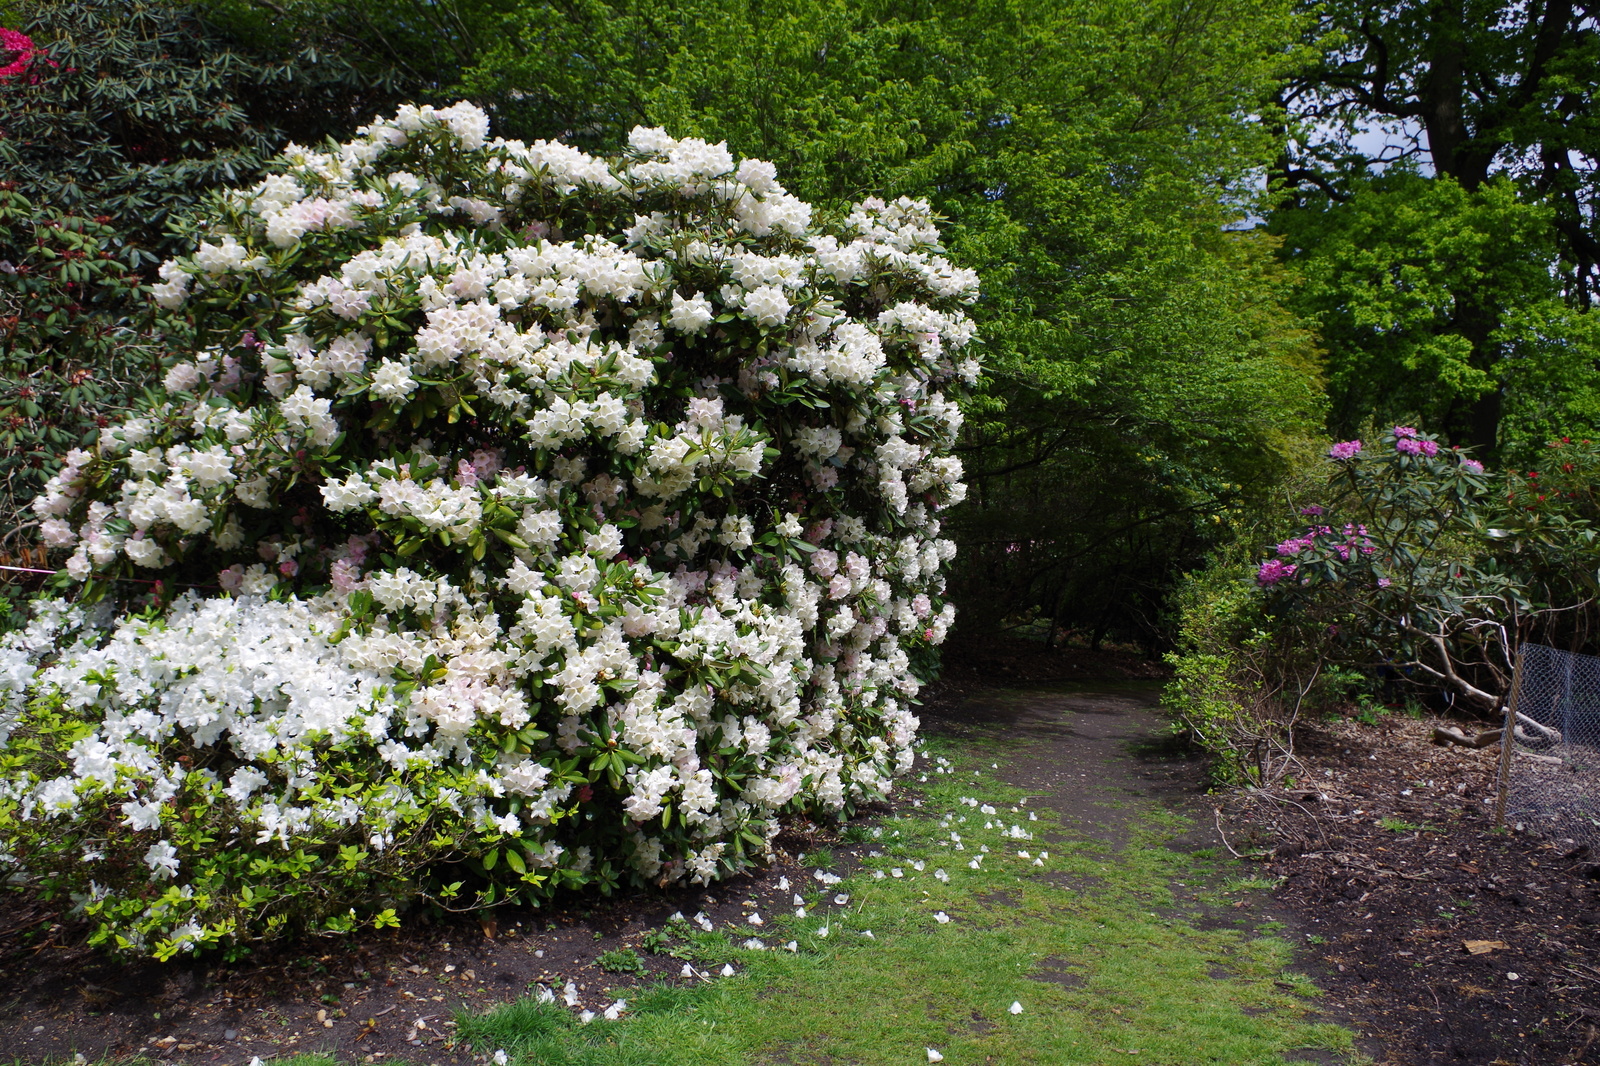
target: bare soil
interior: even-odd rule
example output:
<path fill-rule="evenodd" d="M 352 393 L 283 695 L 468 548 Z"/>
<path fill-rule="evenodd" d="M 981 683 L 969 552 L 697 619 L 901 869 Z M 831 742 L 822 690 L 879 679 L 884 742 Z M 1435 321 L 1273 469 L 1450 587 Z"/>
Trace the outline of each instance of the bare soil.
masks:
<path fill-rule="evenodd" d="M 1381 1039 L 1389 1063 L 1600 1063 L 1600 859 L 1570 840 L 1546 838 L 1493 826 L 1497 750 L 1435 747 L 1429 740 L 1437 720 L 1390 716 L 1368 726 L 1352 720 L 1320 722 L 1302 730 L 1295 748 L 1306 769 L 1297 786 L 1235 797 L 1227 806 L 1225 823 L 1234 849 L 1258 856 L 1268 874 L 1283 879 L 1274 897 L 1295 914 L 1323 965 L 1319 981 L 1338 1008 Z"/>
<path fill-rule="evenodd" d="M 1492 832 L 1483 798 L 1492 790 L 1493 754 L 1427 745 L 1429 723 L 1391 718 L 1374 727 L 1335 722 L 1309 727 L 1299 744 L 1307 768 L 1298 787 L 1262 796 L 1207 796 L 1202 762 L 1161 739 L 1164 727 L 1154 707 L 1162 669 L 1130 652 L 1057 649 L 1000 637 L 950 648 L 947 675 L 923 708 L 926 729 L 953 735 L 1005 732 L 1035 741 L 1004 773 L 1066 817 L 1066 833 L 1123 847 L 1129 803 L 1158 802 L 1189 812 L 1197 826 L 1170 848 L 1229 847 L 1257 862 L 1256 873 L 1284 879 L 1269 899 L 1242 899 L 1226 913 L 1204 914 L 1192 893 L 1178 892 L 1178 913 L 1194 922 L 1286 922 L 1305 945 L 1303 969 L 1327 990 L 1325 1012 L 1362 1033 L 1364 1050 L 1385 1064 L 1600 1062 L 1600 953 L 1595 922 L 1600 868 L 1556 842 Z M 645 950 L 642 937 L 675 913 L 704 913 L 721 927 L 791 904 L 780 879 L 810 878 L 802 856 L 827 846 L 840 873 L 867 859 L 871 844 L 843 845 L 832 827 L 801 823 L 784 833 L 772 868 L 702 890 L 569 900 L 561 907 L 499 914 L 493 923 L 423 917 L 394 934 L 302 943 L 233 965 L 117 963 L 80 946 L 81 930 L 14 902 L 0 913 L 0 1062 L 135 1056 L 183 1064 L 232 1064 L 303 1051 L 331 1052 L 347 1062 L 483 1063 L 454 1037 L 455 1011 L 484 1011 L 538 989 L 575 983 L 585 1006 L 597 1010 L 642 982 L 681 979 L 682 960 Z M 643 974 L 608 973 L 597 964 L 603 952 L 633 948 L 646 967 Z M 1506 946 L 1473 956 L 1462 945 L 1467 940 L 1500 941 Z M 1429 828 L 1401 832 L 1373 824 L 1386 816 Z"/>

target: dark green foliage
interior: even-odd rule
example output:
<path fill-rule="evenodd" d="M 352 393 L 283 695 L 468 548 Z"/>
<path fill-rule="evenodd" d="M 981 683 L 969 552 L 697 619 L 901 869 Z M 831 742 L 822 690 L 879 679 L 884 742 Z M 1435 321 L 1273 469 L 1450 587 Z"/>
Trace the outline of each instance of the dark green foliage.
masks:
<path fill-rule="evenodd" d="M 91 446 L 101 428 L 120 415 L 139 391 L 159 374 L 161 350 L 156 337 L 132 317 L 142 305 L 131 249 L 121 244 L 106 217 L 92 218 L 55 209 L 41 210 L 7 182 L 0 184 L 0 232 L 7 235 L 5 254 L 0 257 L 0 551 L 14 556 L 18 538 L 35 522 L 26 505 L 55 471 L 66 450 Z"/>
<path fill-rule="evenodd" d="M 183 246 L 167 237 L 167 227 L 210 188 L 247 181 L 287 140 L 320 141 L 325 135 L 346 131 L 387 102 L 396 84 L 365 81 L 348 62 L 311 51 L 280 55 L 247 52 L 184 8 L 158 0 L 42 0 L 0 8 L 0 21 L 30 36 L 40 51 L 25 77 L 9 79 L 0 95 L 0 171 L 36 204 L 107 217 L 122 241 L 134 246 L 135 264 L 146 268 Z M 15 258 L 15 250 L 0 233 L 0 257 Z"/>

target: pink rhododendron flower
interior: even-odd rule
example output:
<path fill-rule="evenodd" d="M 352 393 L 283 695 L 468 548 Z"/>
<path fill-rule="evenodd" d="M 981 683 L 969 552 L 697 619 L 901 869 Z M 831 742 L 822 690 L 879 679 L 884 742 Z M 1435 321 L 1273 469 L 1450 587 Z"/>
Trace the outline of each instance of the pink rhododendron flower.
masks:
<path fill-rule="evenodd" d="M 1277 559 L 1269 559 L 1261 564 L 1256 579 L 1258 584 L 1264 587 L 1273 585 L 1284 579 L 1292 576 L 1297 571 L 1297 565 L 1289 564 Z"/>
<path fill-rule="evenodd" d="M 1362 443 L 1359 439 L 1337 443 L 1331 447 L 1328 453 L 1330 458 L 1337 460 L 1347 460 L 1353 457 L 1362 450 Z"/>

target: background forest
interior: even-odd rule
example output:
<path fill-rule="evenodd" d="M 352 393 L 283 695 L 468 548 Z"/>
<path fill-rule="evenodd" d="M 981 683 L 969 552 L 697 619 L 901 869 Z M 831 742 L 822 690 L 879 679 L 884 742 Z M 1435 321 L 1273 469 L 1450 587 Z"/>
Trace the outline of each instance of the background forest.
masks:
<path fill-rule="evenodd" d="M 1129 642 L 1178 662 L 1173 704 L 1197 734 L 1220 749 L 1245 749 L 1312 693 L 1322 700 L 1401 676 L 1494 706 L 1516 638 L 1534 635 L 1583 647 L 1595 572 L 1587 439 L 1600 419 L 1594 78 L 1600 52 L 1588 3 L 1155 0 L 1151 3 L 839 0 L 201 0 L 36 0 L 0 4 L 0 174 L 0 456 L 13 560 L 32 542 L 24 508 L 66 448 L 88 440 L 169 366 L 186 329 L 144 296 L 159 261 L 184 246 L 211 189 L 249 180 L 283 144 L 343 136 L 398 101 L 479 104 L 503 137 L 558 138 L 593 152 L 618 151 L 633 125 L 659 126 L 774 162 L 791 192 L 829 212 L 867 196 L 926 198 L 940 216 L 949 256 L 983 278 L 976 318 L 986 360 L 958 448 L 972 493 L 945 526 L 960 546 L 949 588 L 965 630 L 1027 626 L 1048 641 Z"/>

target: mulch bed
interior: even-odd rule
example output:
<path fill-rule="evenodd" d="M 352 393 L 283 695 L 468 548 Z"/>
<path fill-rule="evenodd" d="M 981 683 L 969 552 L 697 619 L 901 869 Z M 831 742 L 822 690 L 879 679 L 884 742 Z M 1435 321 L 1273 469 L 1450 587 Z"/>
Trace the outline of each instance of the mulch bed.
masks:
<path fill-rule="evenodd" d="M 576 985 L 583 1007 L 599 1012 L 634 988 L 661 981 L 682 982 L 683 959 L 645 949 L 644 934 L 661 928 L 675 912 L 691 918 L 702 913 L 722 931 L 744 926 L 748 916 L 791 911 L 793 891 L 813 892 L 812 869 L 801 857 L 823 846 L 832 851 L 831 871 L 845 876 L 873 851 L 869 844 L 844 845 L 830 827 L 800 822 L 778 837 L 778 860 L 769 868 L 705 888 L 604 897 L 570 897 L 564 906 L 500 911 L 491 926 L 465 917 L 415 917 L 397 932 L 334 940 L 310 940 L 262 954 L 238 965 L 114 961 L 75 943 L 83 931 L 71 926 L 32 922 L 33 930 L 0 930 L 0 1058 L 26 1062 L 137 1055 L 169 1063 L 232 1064 L 303 1052 L 331 1053 L 344 1061 L 479 1065 L 487 1060 L 457 1038 L 452 1018 L 457 1011 L 480 1013 L 547 988 L 560 997 L 568 981 Z M 602 953 L 631 949 L 644 965 L 643 973 L 607 972 L 598 964 Z M 866 814 L 880 818 L 894 808 L 881 805 Z"/>
<path fill-rule="evenodd" d="M 1283 879 L 1274 898 L 1292 914 L 1318 965 L 1312 968 L 1334 1011 L 1355 1022 L 1392 1063 L 1600 1063 L 1600 859 L 1569 841 L 1493 828 L 1497 749 L 1472 750 L 1431 744 L 1432 727 L 1448 723 L 1395 716 L 1368 726 L 1355 721 L 1329 721 L 1302 728 L 1295 748 L 1306 770 L 1297 786 L 1235 797 L 1227 806 L 1225 825 L 1233 849 L 1260 855 L 1268 873 Z"/>

